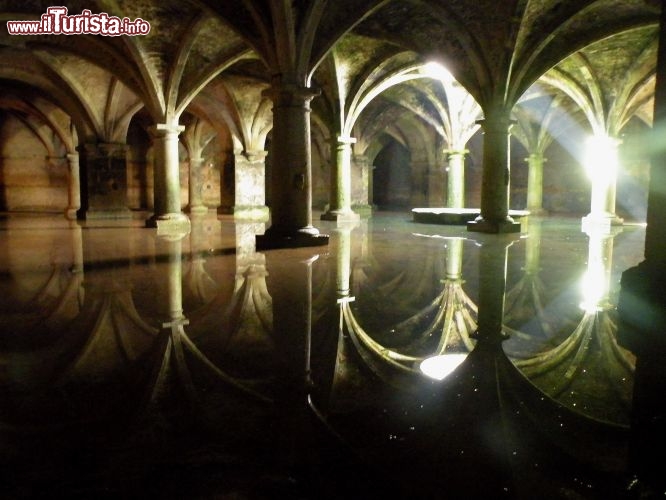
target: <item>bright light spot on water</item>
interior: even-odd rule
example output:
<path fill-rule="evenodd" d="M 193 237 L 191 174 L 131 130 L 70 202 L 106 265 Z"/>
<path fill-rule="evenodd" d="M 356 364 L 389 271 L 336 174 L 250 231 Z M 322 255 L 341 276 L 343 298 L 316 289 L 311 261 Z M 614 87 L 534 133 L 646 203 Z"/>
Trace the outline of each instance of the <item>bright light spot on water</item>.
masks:
<path fill-rule="evenodd" d="M 431 378 L 438 380 L 442 380 L 445 378 L 464 362 L 468 355 L 468 353 L 459 353 L 455 354 L 445 354 L 431 357 L 422 361 L 420 365 L 420 369 L 422 373 Z"/>

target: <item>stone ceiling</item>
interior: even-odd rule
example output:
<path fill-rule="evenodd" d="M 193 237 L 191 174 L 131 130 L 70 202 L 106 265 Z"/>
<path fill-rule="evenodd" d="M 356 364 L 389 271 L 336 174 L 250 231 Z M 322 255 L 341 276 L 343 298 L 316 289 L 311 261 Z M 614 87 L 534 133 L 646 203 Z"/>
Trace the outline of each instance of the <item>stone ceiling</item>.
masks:
<path fill-rule="evenodd" d="M 656 55 L 656 36 L 660 2 L 653 0 L 515 0 L 498 2 L 494 0 L 457 1 L 447 0 L 337 0 L 287 1 L 271 0 L 220 1 L 212 0 L 119 2 L 102 0 L 69 2 L 70 14 L 86 9 L 150 21 L 151 33 L 144 37 L 60 36 L 9 36 L 4 28 L 0 35 L 0 80 L 39 88 L 74 115 L 83 113 L 71 101 L 89 99 L 72 78 L 62 76 L 80 66 L 71 57 L 99 65 L 112 73 L 143 102 L 155 121 L 179 115 L 212 80 L 226 73 L 248 76 L 268 83 L 277 76 L 320 85 L 329 102 L 318 107 L 334 117 L 337 108 L 344 109 L 340 94 L 348 95 L 409 65 L 434 60 L 441 61 L 484 108 L 500 105 L 512 107 L 534 82 L 547 72 L 551 79 L 576 86 L 597 109 L 593 112 L 620 126 L 633 112 L 648 121 Z M 0 1 L 1 19 L 37 19 L 52 4 L 48 1 Z M 55 91 L 54 74 L 74 89 Z M 95 124 L 86 125 L 94 136 Z"/>

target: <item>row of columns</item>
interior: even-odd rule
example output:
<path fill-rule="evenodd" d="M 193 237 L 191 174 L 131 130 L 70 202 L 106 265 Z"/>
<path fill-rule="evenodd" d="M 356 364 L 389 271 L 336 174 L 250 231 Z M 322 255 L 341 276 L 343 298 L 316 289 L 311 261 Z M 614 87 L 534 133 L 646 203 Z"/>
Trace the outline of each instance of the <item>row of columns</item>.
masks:
<path fill-rule="evenodd" d="M 67 219 L 118 219 L 132 217 L 128 207 L 126 154 L 128 146 L 124 144 L 109 143 L 83 144 L 77 151 L 67 154 L 69 180 L 68 185 L 68 203 L 64 213 Z M 164 227 L 168 225 L 187 225 L 187 217 L 181 212 L 180 189 L 179 135 L 185 128 L 176 124 L 159 124 L 150 128 L 154 146 L 154 215 L 145 223 L 149 227 Z M 265 205 L 265 188 L 264 175 L 266 151 L 235 154 L 235 204 L 227 210 L 243 218 L 260 219 L 268 219 L 268 209 Z M 189 159 L 189 201 L 188 212 L 193 213 L 204 213 L 208 210 L 203 201 L 203 176 L 204 158 L 198 155 Z"/>
<path fill-rule="evenodd" d="M 310 101 L 317 94 L 311 89 L 289 84 L 277 84 L 267 93 L 273 101 L 273 161 L 271 226 L 260 240 L 267 245 L 324 245 L 326 240 L 312 224 L 312 175 L 310 143 Z M 71 219 L 80 205 L 79 215 L 88 218 L 128 217 L 125 155 L 127 146 L 120 144 L 84 145 L 85 162 L 84 178 L 78 179 L 78 154 L 72 153 L 68 158 L 71 179 L 67 215 Z M 469 231 L 492 232 L 517 232 L 520 227 L 509 215 L 509 152 L 511 119 L 509 112 L 491 110 L 480 122 L 484 131 L 483 172 L 480 217 L 468 225 Z M 178 137 L 185 128 L 175 123 L 162 123 L 152 127 L 150 131 L 154 141 L 154 214 L 147 222 L 149 228 L 188 224 L 188 218 L 181 212 Z M 268 218 L 268 209 L 265 205 L 264 182 L 265 152 L 235 152 L 235 204 L 227 210 L 244 218 Z M 360 216 L 352 210 L 352 146 L 356 140 L 351 137 L 337 136 L 332 145 L 335 160 L 331 168 L 330 207 L 321 219 L 339 221 L 357 220 Z M 464 208 L 464 161 L 466 149 L 448 150 L 448 208 Z M 531 154 L 528 159 L 529 171 L 528 209 L 539 213 L 542 209 L 543 155 Z M 615 183 L 593 182 L 592 215 L 614 213 Z M 202 200 L 201 183 L 202 157 L 190 158 L 190 211 L 195 213 L 206 210 Z M 77 179 L 84 186 L 82 199 L 76 193 Z M 369 169 L 365 169 L 367 185 L 372 184 Z"/>

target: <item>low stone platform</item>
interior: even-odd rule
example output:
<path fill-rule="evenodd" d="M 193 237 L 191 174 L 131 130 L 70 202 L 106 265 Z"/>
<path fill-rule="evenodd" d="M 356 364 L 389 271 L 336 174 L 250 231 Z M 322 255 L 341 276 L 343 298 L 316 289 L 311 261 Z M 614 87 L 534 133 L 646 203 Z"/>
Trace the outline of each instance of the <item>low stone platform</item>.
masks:
<path fill-rule="evenodd" d="M 480 214 L 480 208 L 467 208 L 459 209 L 439 207 L 433 207 L 431 208 L 416 208 L 412 209 L 413 221 L 421 223 L 449 225 L 464 225 L 475 220 Z M 517 221 L 522 218 L 527 216 L 531 213 L 526 210 L 509 210 L 509 215 Z"/>

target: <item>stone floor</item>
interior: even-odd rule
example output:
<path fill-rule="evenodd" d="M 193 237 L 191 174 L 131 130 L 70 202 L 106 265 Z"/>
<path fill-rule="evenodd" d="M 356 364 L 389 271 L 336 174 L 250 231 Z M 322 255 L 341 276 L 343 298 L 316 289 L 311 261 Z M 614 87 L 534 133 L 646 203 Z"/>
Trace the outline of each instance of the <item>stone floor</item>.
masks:
<path fill-rule="evenodd" d="M 621 272 L 642 260 L 645 227 L 634 225 L 583 233 L 579 219 L 530 219 L 522 235 L 469 234 L 463 227 L 414 223 L 409 213 L 377 213 L 373 219 L 345 227 L 322 221 L 316 225 L 332 237 L 328 247 L 255 252 L 254 235 L 264 232 L 265 224 L 239 223 L 209 215 L 193 218 L 191 233 L 157 237 L 155 230 L 143 228 L 142 213 L 131 221 L 70 223 L 58 216 L 6 215 L 0 220 L 0 326 L 0 476 L 3 498 L 51 497 L 56 491 L 70 498 L 544 498 L 622 498 L 630 475 L 627 455 L 635 358 L 616 343 L 615 309 Z M 461 362 L 449 375 L 425 373 L 428 364 L 440 371 L 448 358 Z"/>

